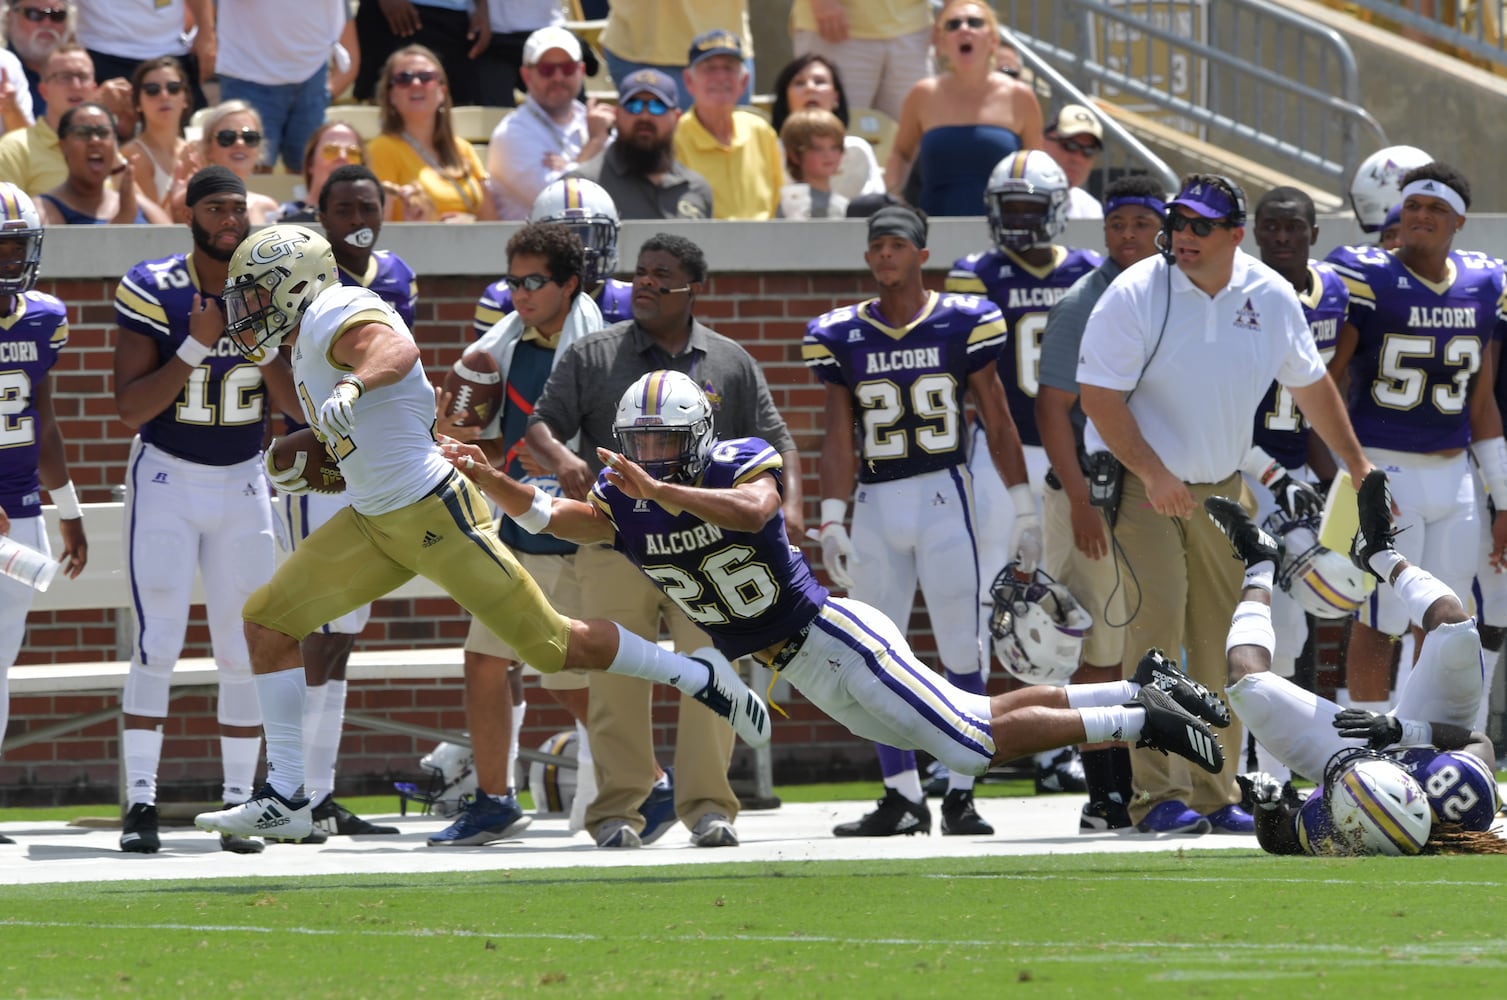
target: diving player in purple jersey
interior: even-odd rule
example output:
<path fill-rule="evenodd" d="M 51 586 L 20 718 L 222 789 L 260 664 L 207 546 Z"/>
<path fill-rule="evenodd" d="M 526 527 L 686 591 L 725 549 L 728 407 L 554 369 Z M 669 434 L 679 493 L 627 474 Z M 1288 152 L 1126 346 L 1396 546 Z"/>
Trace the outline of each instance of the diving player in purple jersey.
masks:
<path fill-rule="evenodd" d="M 1061 688 L 1036 686 L 993 697 L 961 690 L 918 662 L 892 621 L 861 602 L 833 597 L 817 581 L 801 553 L 788 543 L 782 513 L 782 459 L 772 446 L 757 438 L 714 441 L 711 405 L 694 381 L 681 373 L 661 370 L 644 375 L 623 394 L 614 423 L 622 452 L 598 449 L 605 466 L 586 503 L 558 497 L 520 483 L 489 465 L 481 448 L 444 438 L 444 455 L 526 531 L 544 531 L 582 544 L 612 542 L 705 630 L 728 659 L 750 654 L 784 675 L 813 703 L 862 738 L 928 751 L 957 773 L 981 776 L 993 762 L 1085 739 L 1138 741 L 1218 771 L 1223 758 L 1204 719 L 1223 725 L 1228 719 L 1215 698 L 1164 662 L 1146 687 L 1127 682 Z"/>
<path fill-rule="evenodd" d="M 1453 237 L 1465 224 L 1471 186 L 1458 170 L 1436 161 L 1402 176 L 1402 244 L 1395 252 L 1365 251 L 1350 264 L 1335 266 L 1351 291 L 1350 308 L 1329 369 L 1337 381 L 1348 371 L 1351 421 L 1369 459 L 1388 473 L 1400 514 L 1400 547 L 1407 559 L 1437 575 L 1454 593 L 1466 593 L 1475 574 L 1482 531 L 1470 458 L 1474 457 L 1498 511 L 1491 526 L 1493 567 L 1502 568 L 1507 547 L 1507 444 L 1503 440 L 1502 419 L 1493 393 L 1495 348 L 1507 321 L 1503 299 L 1507 289 L 1502 262 L 1481 253 L 1453 250 Z M 1406 608 L 1384 587 L 1365 605 L 1351 634 L 1346 664 L 1350 698 L 1357 707 L 1381 710 L 1388 699 L 1393 640 L 1409 627 Z"/>
<path fill-rule="evenodd" d="M 133 265 L 117 287 L 113 390 L 120 419 L 138 432 L 128 461 L 124 540 L 136 638 L 122 700 L 128 812 L 120 841 L 123 852 L 155 853 L 160 847 L 156 810 L 157 778 L 172 672 L 182 650 L 196 572 L 200 573 L 219 680 L 218 712 L 227 804 L 249 799 L 261 747 L 261 716 L 240 615 L 245 599 L 272 575 L 275 559 L 272 515 L 260 450 L 268 416 L 268 395 L 283 412 L 298 412 L 288 364 L 270 351 L 261 365 L 249 363 L 226 335 L 220 296 L 232 255 L 249 230 L 245 183 L 224 167 L 211 166 L 194 173 L 186 192 L 194 250 Z M 240 853 L 261 851 L 261 841 L 225 834 L 221 848 Z"/>
<path fill-rule="evenodd" d="M 1100 265 L 1103 257 L 1093 251 L 1061 246 L 1051 242 L 1065 230 L 1070 198 L 1070 181 L 1050 154 L 1039 150 L 1013 153 L 993 168 L 984 196 L 994 248 L 956 260 L 946 280 L 945 291 L 985 296 L 1002 309 L 1008 338 L 998 354 L 999 375 L 1024 451 L 1034 507 L 1039 505 L 1049 462 L 1036 424 L 1035 403 L 1038 395 L 1041 347 L 1050 310 L 1077 281 Z M 976 422 L 970 463 L 979 522 L 998 528 L 980 538 L 981 587 L 987 588 L 1012 556 L 1006 549 L 1015 510 L 986 453 L 982 428 Z M 1087 783 L 1076 750 L 1045 755 L 1036 760 L 1036 792 L 1084 792 Z"/>
<path fill-rule="evenodd" d="M 599 184 L 582 178 L 566 177 L 547 185 L 536 198 L 528 221 L 565 225 L 577 234 L 586 250 L 586 265 L 583 274 L 583 289 L 598 304 L 606 326 L 631 319 L 632 283 L 611 278 L 618 265 L 617 244 L 619 232 L 619 216 L 611 197 Z M 478 301 L 473 322 L 476 337 L 481 337 L 513 309 L 511 292 L 504 280 L 500 279 L 487 287 Z"/>
<path fill-rule="evenodd" d="M 46 490 L 58 510 L 63 546 L 63 572 L 76 578 L 87 562 L 87 541 L 77 496 L 69 475 L 63 439 L 54 415 L 50 374 L 67 342 L 69 331 L 65 305 L 53 296 L 33 290 L 40 265 L 44 232 L 34 203 L 19 187 L 0 181 L 0 534 L 50 556 L 50 547 L 42 516 L 42 490 Z M 9 704 L 7 675 L 19 652 L 35 590 L 18 581 L 0 575 L 0 740 L 8 723 Z M 0 843 L 13 843 L 1 834 Z"/>

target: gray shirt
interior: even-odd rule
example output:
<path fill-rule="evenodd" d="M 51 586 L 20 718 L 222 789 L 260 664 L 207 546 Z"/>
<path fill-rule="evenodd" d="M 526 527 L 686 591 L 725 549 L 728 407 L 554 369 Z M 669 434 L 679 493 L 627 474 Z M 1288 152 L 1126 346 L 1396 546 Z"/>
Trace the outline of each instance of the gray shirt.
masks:
<path fill-rule="evenodd" d="M 579 165 L 573 175 L 599 183 L 612 198 L 621 219 L 713 219 L 713 196 L 709 184 L 701 175 L 673 160 L 669 169 L 656 183 L 646 175 L 626 172 L 616 141 L 595 158 Z"/>
<path fill-rule="evenodd" d="M 596 474 L 602 467 L 595 448 L 618 449 L 613 425 L 619 398 L 640 376 L 661 368 L 687 373 L 706 391 L 713 405 L 715 434 L 718 438 L 761 437 L 782 454 L 796 450 L 794 441 L 775 407 L 762 372 L 752 357 L 735 342 L 694 321 L 687 347 L 681 354 L 671 357 L 632 319 L 580 339 L 561 354 L 537 402 L 529 423 L 545 423 L 561 442 L 581 432 L 578 454 Z"/>
<path fill-rule="evenodd" d="M 1107 257 L 1101 265 L 1078 280 L 1050 310 L 1043 335 L 1038 376 L 1040 384 L 1077 395 L 1080 389 L 1076 378 L 1079 350 L 1086 325 L 1094 306 L 1113 280 L 1123 270 L 1111 259 Z M 1079 451 L 1083 448 L 1083 430 L 1086 420 L 1079 403 L 1075 401 L 1070 414 Z"/>

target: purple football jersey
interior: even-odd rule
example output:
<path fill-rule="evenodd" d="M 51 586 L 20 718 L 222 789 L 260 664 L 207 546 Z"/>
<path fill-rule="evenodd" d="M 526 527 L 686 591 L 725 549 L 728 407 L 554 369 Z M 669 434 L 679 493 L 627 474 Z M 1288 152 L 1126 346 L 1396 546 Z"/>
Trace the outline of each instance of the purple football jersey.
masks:
<path fill-rule="evenodd" d="M 1350 291 L 1348 321 L 1360 335 L 1350 367 L 1350 417 L 1358 438 L 1366 446 L 1420 454 L 1461 449 L 1471 442 L 1469 395 L 1472 381 L 1493 341 L 1500 336 L 1505 321 L 1503 263 L 1477 251 L 1453 251 L 1449 256 L 1450 276 L 1444 284 L 1432 283 L 1408 269 L 1396 255 L 1374 248 L 1349 248 L 1340 256 L 1349 260 L 1334 265 Z"/>
<path fill-rule="evenodd" d="M 486 287 L 477 303 L 473 321 L 474 335 L 479 338 L 504 317 L 514 311 L 511 292 L 504 280 L 500 279 Z M 631 305 L 632 283 L 610 278 L 596 292 L 595 299 L 602 313 L 605 326 L 632 319 Z"/>
<path fill-rule="evenodd" d="M 1022 444 L 1039 446 L 1041 441 L 1035 418 L 1035 400 L 1039 390 L 1041 343 L 1050 309 L 1081 277 L 1100 266 L 1102 257 L 1090 250 L 1053 246 L 1053 260 L 1043 268 L 1032 267 L 1013 251 L 994 249 L 972 254 L 955 262 L 946 282 L 946 291 L 984 295 L 1001 308 L 1009 340 L 998 356 L 999 374 Z"/>
<path fill-rule="evenodd" d="M 237 464 L 260 454 L 266 413 L 266 392 L 260 369 L 241 353 L 229 337 L 220 337 L 205 360 L 193 370 L 176 400 L 140 428 L 140 437 L 176 457 L 204 465 L 221 466 Z M 195 293 L 213 300 L 223 309 L 219 294 L 201 289 L 189 255 L 177 254 L 163 259 L 143 261 L 130 268 L 117 287 L 115 302 L 117 321 L 122 328 L 146 337 L 155 344 L 160 365 L 168 363 L 188 336 L 188 322 Z"/>
<path fill-rule="evenodd" d="M 611 519 L 617 531 L 616 545 L 712 638 L 717 649 L 730 659 L 767 648 L 793 636 L 811 621 L 828 598 L 828 591 L 818 583 L 801 553 L 788 543 L 783 515 L 778 512 L 759 531 L 750 533 L 720 528 L 686 512 L 672 513 L 653 502 L 629 498 L 607 481 L 604 470 L 589 499 Z M 778 451 L 760 438 L 744 438 L 715 442 L 707 467 L 695 486 L 725 490 L 772 472 L 780 480 L 782 461 Z"/>
<path fill-rule="evenodd" d="M 367 287 L 394 308 L 411 332 L 415 321 L 415 307 L 417 295 L 417 283 L 415 273 L 402 258 L 388 250 L 373 250 L 367 274 L 359 276 L 341 269 L 339 275 L 342 285 Z"/>
<path fill-rule="evenodd" d="M 1291 393 L 1274 381 L 1256 412 L 1253 441 L 1286 468 L 1293 469 L 1306 465 L 1308 460 L 1309 425 L 1299 412 Z M 1326 263 L 1309 261 L 1310 286 L 1308 291 L 1298 296 L 1321 358 L 1327 363 L 1334 353 L 1340 327 L 1345 320 L 1349 298 L 1348 290 L 1337 272 Z"/>
<path fill-rule="evenodd" d="M 964 427 L 963 397 L 970 376 L 993 362 L 1006 337 L 1002 313 L 990 300 L 971 295 L 930 292 L 923 310 L 899 327 L 879 315 L 877 298 L 829 312 L 809 322 L 803 344 L 803 359 L 821 382 L 844 386 L 851 392 L 861 435 L 860 482 L 893 481 L 966 463 L 968 437 Z"/>
<path fill-rule="evenodd" d="M 1458 824 L 1467 830 L 1484 831 L 1490 828 L 1501 805 L 1497 783 L 1492 768 L 1472 754 L 1462 751 L 1444 751 L 1431 748 L 1414 748 L 1392 752 L 1388 754 L 1407 769 L 1424 791 L 1436 821 Z"/>
<path fill-rule="evenodd" d="M 41 425 L 36 407 L 37 388 L 44 384 L 69 336 L 65 305 L 55 297 L 31 290 L 16 296 L 13 314 L 0 319 L 0 508 L 11 518 L 36 517 L 41 511 L 39 463 Z"/>

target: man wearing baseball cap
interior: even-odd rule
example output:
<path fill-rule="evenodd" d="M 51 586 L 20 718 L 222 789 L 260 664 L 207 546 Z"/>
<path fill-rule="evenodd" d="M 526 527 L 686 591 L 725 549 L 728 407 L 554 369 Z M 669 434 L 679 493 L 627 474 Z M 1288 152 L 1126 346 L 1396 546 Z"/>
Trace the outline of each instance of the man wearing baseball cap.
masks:
<path fill-rule="evenodd" d="M 603 154 L 581 165 L 576 175 L 599 183 L 612 198 L 622 219 L 708 219 L 713 217 L 713 196 L 709 184 L 698 174 L 675 161 L 674 136 L 681 114 L 676 104 L 676 84 L 668 74 L 653 68 L 642 68 L 623 79 L 615 114 L 616 135 Z"/>
<path fill-rule="evenodd" d="M 579 163 L 597 156 L 606 147 L 613 122 L 613 108 L 595 103 L 583 104 L 576 97 L 580 91 L 584 69 L 582 46 L 573 34 L 559 26 L 548 26 L 533 32 L 525 41 L 520 75 L 528 95 L 521 106 L 498 122 L 487 149 L 489 183 L 500 220 L 526 220 L 535 199 L 546 186 L 575 169 Z"/>
<path fill-rule="evenodd" d="M 1123 469 L 1113 533 L 1134 584 L 1124 600 L 1133 609 L 1121 667 L 1129 677 L 1147 649 L 1186 650 L 1189 674 L 1216 691 L 1227 684 L 1222 659 L 1227 630 L 1222 616 L 1234 614 L 1242 585 L 1271 587 L 1273 567 L 1269 561 L 1250 568 L 1242 584 L 1242 564 L 1230 558 L 1230 542 L 1202 509 L 1210 496 L 1234 497 L 1251 513 L 1255 503 L 1239 472 L 1251 444 L 1254 414 L 1274 380 L 1285 387 L 1319 436 L 1359 483 L 1372 465 L 1362 452 L 1337 390 L 1325 370 L 1293 286 L 1276 271 L 1239 249 L 1246 221 L 1245 196 L 1234 182 L 1212 173 L 1186 176 L 1156 242 L 1161 252 L 1126 268 L 1107 288 L 1089 316 L 1080 347 L 1077 375 L 1087 426 L 1083 444 L 1096 471 L 1103 464 L 1094 457 L 1108 451 Z M 1244 738 L 1235 726 L 1223 738 L 1230 752 L 1223 773 L 1192 772 L 1178 761 L 1144 750 L 1131 750 L 1133 796 L 1129 818 L 1145 833 L 1251 832 L 1253 818 L 1241 808 L 1235 779 Z"/>
<path fill-rule="evenodd" d="M 731 32 L 739 36 L 751 82 L 754 70 L 752 37 L 748 0 L 613 0 L 608 11 L 606 25 L 600 37 L 600 45 L 610 74 L 620 94 L 627 76 L 642 68 L 656 68 L 668 74 L 676 81 L 679 107 L 682 111 L 690 109 L 692 99 L 682 80 L 682 72 L 688 64 L 686 52 L 693 39 L 715 30 Z M 752 97 L 751 84 L 740 94 L 739 103 L 747 103 Z"/>
<path fill-rule="evenodd" d="M 774 217 L 783 183 L 783 160 L 776 133 L 762 117 L 736 108 L 749 79 L 742 42 L 738 34 L 717 28 L 697 36 L 691 44 L 683 77 L 694 104 L 677 126 L 674 144 L 676 158 L 704 177 L 713 191 L 717 218 L 761 220 Z"/>
<path fill-rule="evenodd" d="M 1101 203 L 1084 189 L 1097 160 L 1103 149 L 1103 130 L 1097 115 L 1088 107 L 1076 104 L 1064 106 L 1044 133 L 1045 147 L 1067 176 L 1070 184 L 1068 219 L 1102 219 L 1104 214 Z"/>

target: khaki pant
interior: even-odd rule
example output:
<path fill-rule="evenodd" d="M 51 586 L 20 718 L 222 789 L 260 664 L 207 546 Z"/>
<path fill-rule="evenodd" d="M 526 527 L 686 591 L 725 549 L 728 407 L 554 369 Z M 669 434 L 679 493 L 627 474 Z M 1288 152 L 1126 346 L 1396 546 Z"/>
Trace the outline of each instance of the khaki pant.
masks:
<path fill-rule="evenodd" d="M 1102 559 L 1090 559 L 1075 545 L 1071 517 L 1072 503 L 1064 490 L 1046 485 L 1043 492 L 1043 564 L 1047 573 L 1064 586 L 1093 618 L 1094 625 L 1083 643 L 1082 665 L 1107 668 L 1124 660 L 1126 628 L 1126 591 L 1131 585 L 1128 574 L 1113 547 Z M 1096 508 L 1108 539 L 1110 531 L 1106 516 Z"/>
<path fill-rule="evenodd" d="M 638 809 L 654 784 L 655 770 L 652 719 L 652 685 L 643 679 L 597 672 L 591 673 L 588 730 L 599 791 L 586 816 L 586 828 L 594 835 L 605 820 L 622 818 L 638 832 L 644 823 Z M 712 643 L 626 556 L 604 546 L 583 546 L 576 555 L 576 569 L 581 582 L 581 607 L 586 617 L 610 619 L 648 640 L 657 640 L 662 616 L 679 651 L 688 652 Z M 715 812 L 735 820 L 739 806 L 726 774 L 735 738 L 730 725 L 687 695 L 681 694 L 674 756 L 676 813 L 689 829 L 705 814 Z"/>
<path fill-rule="evenodd" d="M 1123 668 L 1129 678 L 1148 647 L 1160 647 L 1175 661 L 1185 649 L 1188 674 L 1214 691 L 1222 691 L 1226 684 L 1225 642 L 1243 578 L 1242 564 L 1233 556 L 1229 542 L 1202 510 L 1203 499 L 1216 494 L 1236 498 L 1250 512 L 1255 501 L 1237 472 L 1218 484 L 1188 484 L 1198 508 L 1189 521 L 1165 517 L 1151 510 L 1143 481 L 1126 471 L 1115 536 L 1134 575 L 1128 586 L 1125 602 L 1133 616 L 1128 631 Z M 1223 773 L 1214 776 L 1182 758 L 1147 749 L 1131 750 L 1134 797 L 1129 809 L 1132 820 L 1139 823 L 1156 804 L 1177 799 L 1205 816 L 1240 799 L 1235 780 L 1243 747 L 1243 732 L 1238 720 L 1216 734 L 1227 756 Z"/>

